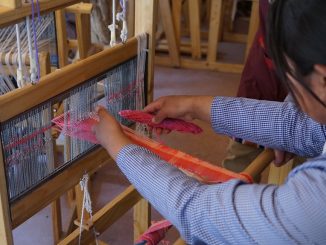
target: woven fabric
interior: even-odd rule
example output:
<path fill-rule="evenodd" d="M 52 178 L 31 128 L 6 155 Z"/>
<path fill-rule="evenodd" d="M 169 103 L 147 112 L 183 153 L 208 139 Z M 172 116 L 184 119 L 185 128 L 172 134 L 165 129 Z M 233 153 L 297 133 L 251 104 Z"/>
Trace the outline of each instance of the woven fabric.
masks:
<path fill-rule="evenodd" d="M 63 114 L 53 119 L 52 122 L 55 124 L 55 128 L 59 131 L 65 135 L 82 140 L 84 140 L 92 143 L 97 144 L 99 143 L 92 131 L 92 127 L 98 122 L 98 119 L 96 115 L 90 115 L 90 117 L 84 119 L 76 122 L 72 122 L 71 123 L 69 114 Z"/>

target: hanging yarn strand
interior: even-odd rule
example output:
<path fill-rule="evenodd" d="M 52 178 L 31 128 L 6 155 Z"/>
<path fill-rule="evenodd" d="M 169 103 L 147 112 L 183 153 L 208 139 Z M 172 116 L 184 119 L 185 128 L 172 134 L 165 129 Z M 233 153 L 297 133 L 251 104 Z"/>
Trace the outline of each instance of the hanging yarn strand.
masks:
<path fill-rule="evenodd" d="M 122 27 L 120 35 L 121 40 L 124 44 L 127 40 L 128 36 L 128 30 L 126 17 L 127 13 L 126 2 L 128 0 L 120 0 L 120 5 L 122 9 L 122 11 L 117 14 L 117 20 L 122 22 Z"/>
<path fill-rule="evenodd" d="M 112 47 L 116 45 L 116 31 L 117 27 L 116 22 L 116 4 L 115 0 L 112 0 L 112 24 L 108 26 L 109 29 L 111 33 L 111 37 L 110 46 Z"/>
<path fill-rule="evenodd" d="M 79 243 L 77 244 L 81 245 L 82 230 L 84 218 L 84 211 L 86 210 L 90 215 L 90 220 L 92 224 L 93 222 L 92 209 L 92 205 L 90 196 L 88 188 L 89 175 L 87 174 L 85 174 L 81 180 L 80 182 L 81 192 L 82 190 L 84 194 L 83 197 L 83 203 L 81 217 L 80 224 Z M 97 233 L 94 226 L 93 225 L 93 229 L 95 240 L 96 245 L 98 245 Z"/>
<path fill-rule="evenodd" d="M 37 35 L 35 20 L 35 10 L 34 1 L 31 1 L 32 11 L 32 23 L 33 35 L 34 43 L 35 55 L 35 59 L 37 71 L 37 76 L 36 81 L 38 81 L 40 77 L 40 67 L 38 53 Z M 37 11 L 38 15 L 39 13 L 39 4 L 37 0 L 37 7 L 36 5 Z M 39 21 L 40 23 L 40 19 L 39 17 Z"/>
<path fill-rule="evenodd" d="M 22 69 L 22 57 L 21 46 L 20 33 L 20 29 L 18 24 L 15 24 L 16 30 L 17 49 L 18 55 L 17 59 L 18 59 L 17 77 L 17 84 L 19 88 L 21 88 L 25 85 Z"/>
<path fill-rule="evenodd" d="M 138 36 L 137 35 L 138 43 L 138 52 L 137 61 L 136 82 L 136 110 L 142 110 L 145 105 L 145 90 L 144 86 L 145 80 L 145 74 L 146 64 L 148 39 L 146 34 L 144 33 Z M 136 130 L 139 134 L 148 136 L 149 131 L 147 127 L 147 125 L 136 122 Z"/>
<path fill-rule="evenodd" d="M 31 83 L 34 84 L 37 80 L 37 70 L 35 62 L 33 50 L 32 45 L 31 31 L 30 26 L 30 18 L 28 15 L 26 18 L 26 27 L 27 31 L 28 47 L 29 54 L 30 66 L 30 75 Z"/>

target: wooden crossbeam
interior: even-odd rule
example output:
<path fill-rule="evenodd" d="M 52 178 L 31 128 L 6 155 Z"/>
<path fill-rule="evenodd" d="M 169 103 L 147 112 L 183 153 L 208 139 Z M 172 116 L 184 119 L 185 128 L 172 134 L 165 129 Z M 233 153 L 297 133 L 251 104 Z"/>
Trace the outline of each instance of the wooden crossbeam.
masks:
<path fill-rule="evenodd" d="M 0 121 L 3 122 L 50 99 L 100 74 L 128 60 L 137 55 L 137 38 L 132 38 L 125 44 L 120 44 L 110 49 L 105 50 L 90 57 L 65 67 L 42 78 L 38 84 L 34 85 L 28 85 L 20 90 L 15 90 L 0 97 Z"/>
<path fill-rule="evenodd" d="M 31 15 L 31 5 L 29 4 L 25 4 L 20 7 L 14 9 L 4 5 L 0 6 L 0 27 L 8 26 L 8 25 L 20 22 L 24 18 L 27 16 Z M 40 1 L 40 10 L 41 14 L 50 12 L 55 10 L 60 9 L 73 4 L 80 2 L 80 0 L 49 0 L 45 1 Z M 2 0 L 3 2 L 7 2 L 7 0 Z"/>

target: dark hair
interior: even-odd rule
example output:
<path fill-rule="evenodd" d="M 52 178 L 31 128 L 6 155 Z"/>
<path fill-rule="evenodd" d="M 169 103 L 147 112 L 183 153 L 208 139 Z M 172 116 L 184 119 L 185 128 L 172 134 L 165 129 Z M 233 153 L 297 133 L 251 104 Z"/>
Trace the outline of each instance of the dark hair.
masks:
<path fill-rule="evenodd" d="M 278 74 L 295 98 L 295 95 L 288 81 L 287 74 L 292 76 L 309 92 L 321 103 L 326 107 L 325 103 L 313 92 L 303 78 L 313 72 L 315 64 L 322 64 L 326 65 L 326 0 L 275 0 L 270 4 L 268 23 L 267 29 L 268 29 L 267 39 L 270 54 L 276 67 Z M 294 62 L 294 68 L 288 65 L 287 58 Z"/>

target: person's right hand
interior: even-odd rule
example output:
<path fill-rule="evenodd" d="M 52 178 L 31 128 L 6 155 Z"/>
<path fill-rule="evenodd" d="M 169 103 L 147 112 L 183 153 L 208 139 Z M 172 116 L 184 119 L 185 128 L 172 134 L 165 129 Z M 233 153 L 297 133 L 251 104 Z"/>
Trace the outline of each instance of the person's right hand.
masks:
<path fill-rule="evenodd" d="M 165 118 L 173 118 L 182 119 L 188 121 L 194 120 L 194 116 L 192 112 L 194 96 L 165 96 L 167 97 L 162 97 L 154 101 L 145 107 L 143 111 L 156 115 L 153 119 L 153 123 L 158 123 L 162 122 Z"/>
<path fill-rule="evenodd" d="M 196 119 L 204 120 L 209 121 L 210 119 L 210 109 L 213 97 L 209 96 L 165 96 L 167 97 L 162 97 L 156 100 L 145 107 L 144 111 L 155 115 L 153 123 L 159 123 L 166 118 L 172 118 L 181 119 L 186 121 L 190 121 Z"/>

